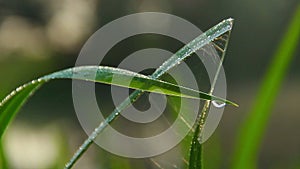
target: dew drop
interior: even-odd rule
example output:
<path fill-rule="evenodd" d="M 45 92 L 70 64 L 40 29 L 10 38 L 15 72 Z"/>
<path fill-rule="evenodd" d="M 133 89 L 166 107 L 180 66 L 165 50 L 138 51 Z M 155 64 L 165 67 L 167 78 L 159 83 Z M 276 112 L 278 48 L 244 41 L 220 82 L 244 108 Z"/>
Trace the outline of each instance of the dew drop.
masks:
<path fill-rule="evenodd" d="M 201 142 L 201 138 L 199 137 L 197 138 L 198 142 Z"/>
<path fill-rule="evenodd" d="M 24 87 L 22 85 L 20 88 L 19 86 L 16 90 L 16 92 L 20 92 Z"/>
<path fill-rule="evenodd" d="M 33 80 L 29 83 L 33 84 L 37 83 L 37 80 Z"/>
<path fill-rule="evenodd" d="M 222 108 L 226 106 L 226 103 L 217 101 L 213 100 L 215 101 L 212 101 L 213 106 L 217 108 Z"/>

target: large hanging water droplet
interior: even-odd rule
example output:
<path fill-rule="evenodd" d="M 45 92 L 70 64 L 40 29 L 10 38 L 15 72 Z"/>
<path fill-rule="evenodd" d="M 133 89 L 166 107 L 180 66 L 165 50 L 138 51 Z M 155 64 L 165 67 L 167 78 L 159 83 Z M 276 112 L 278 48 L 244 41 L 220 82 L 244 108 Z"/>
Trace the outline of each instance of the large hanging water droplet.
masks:
<path fill-rule="evenodd" d="M 226 103 L 218 101 L 213 100 L 212 103 L 214 107 L 218 108 L 222 108 L 227 105 L 226 104 Z"/>

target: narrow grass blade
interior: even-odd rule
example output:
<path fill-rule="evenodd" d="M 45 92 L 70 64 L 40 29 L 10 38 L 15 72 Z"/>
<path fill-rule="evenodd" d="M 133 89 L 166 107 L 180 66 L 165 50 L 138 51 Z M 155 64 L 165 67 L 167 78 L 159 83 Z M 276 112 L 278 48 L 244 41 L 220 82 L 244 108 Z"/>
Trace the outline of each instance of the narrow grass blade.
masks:
<path fill-rule="evenodd" d="M 277 95 L 284 78 L 297 46 L 299 46 L 300 34 L 300 5 L 299 3 L 294 15 L 288 28 L 286 33 L 284 34 L 283 39 L 275 53 L 274 59 L 270 65 L 269 69 L 265 76 L 261 87 L 259 91 L 252 109 L 249 113 L 240 129 L 235 148 L 235 152 L 233 158 L 233 166 L 230 168 L 237 169 L 253 169 L 257 168 L 256 164 L 260 145 L 269 120 L 271 114 L 271 110 L 274 104 Z"/>
<path fill-rule="evenodd" d="M 3 169 L 8 169 L 9 167 L 8 166 L 8 162 L 6 158 L 5 152 L 3 148 L 3 143 L 2 142 L 4 141 L 0 140 L 0 168 Z"/>
<path fill-rule="evenodd" d="M 114 68 L 109 67 L 93 66 L 85 66 L 81 67 L 77 67 L 68 69 L 53 73 L 33 81 L 18 88 L 5 98 L 0 104 L 0 139 L 8 124 L 31 94 L 39 87 L 44 83 L 52 79 L 74 79 L 98 82 L 106 84 L 110 84 L 135 89 L 151 92 L 170 95 L 174 96 L 192 98 L 198 98 L 218 100 L 231 104 L 235 104 L 220 98 L 209 95 L 205 93 L 194 90 L 158 80 L 153 79 L 147 76 L 139 74 L 125 70 Z"/>
<path fill-rule="evenodd" d="M 185 116 L 181 114 L 176 114 L 180 108 L 180 98 L 169 97 L 168 101 L 168 105 L 175 116 L 180 116 L 178 117 L 188 128 L 192 129 L 188 136 L 185 137 L 181 144 L 183 155 L 181 159 L 183 165 L 190 169 L 201 169 L 203 165 L 202 160 L 202 146 L 199 141 L 199 137 L 201 137 L 201 131 L 205 123 L 206 116 L 207 114 L 207 110 L 210 105 L 210 101 L 206 102 L 194 126 L 192 126 L 186 121 L 190 121 Z M 204 33 L 210 37 L 214 34 L 213 38 L 209 40 L 209 44 L 211 44 L 216 50 L 221 58 L 217 68 L 215 76 L 212 85 L 211 83 L 211 88 L 210 93 L 214 92 L 214 88 L 219 75 L 220 70 L 225 56 L 227 46 L 230 36 L 230 32 L 232 28 L 233 23 L 233 19 L 229 19 L 225 20 L 220 23 L 216 26 Z M 151 160 L 157 168 L 161 169 L 163 165 L 160 161 L 154 160 L 152 157 Z M 203 51 L 208 52 L 203 48 L 198 49 Z M 212 32 L 218 32 L 218 34 L 210 33 Z M 195 38 L 202 41 L 203 39 L 199 38 Z M 205 39 L 205 41 L 209 39 Z"/>
<path fill-rule="evenodd" d="M 24 85 L 18 88 L 7 96 L 0 104 L 0 139 L 1 139 L 3 134 L 11 120 L 13 119 L 22 106 L 34 91 L 35 91 L 45 82 L 43 81 L 39 81 L 41 82 L 35 81 L 31 81 L 33 82 Z"/>
<path fill-rule="evenodd" d="M 178 65 L 192 54 L 204 46 L 208 44 L 216 38 L 228 31 L 232 29 L 232 18 L 223 21 L 211 28 L 207 31 L 197 37 L 186 45 L 181 48 L 157 69 L 150 77 L 154 79 L 158 79 L 164 74 L 171 69 Z M 83 154 L 89 147 L 98 135 L 111 123 L 119 116 L 120 112 L 125 109 L 131 104 L 139 98 L 144 92 L 140 90 L 136 90 L 115 109 L 105 120 L 99 124 L 99 125 L 92 133 L 84 142 L 75 153 L 68 163 L 66 164 L 65 169 L 71 168 L 75 163 Z M 233 105 L 237 106 L 236 104 L 232 103 Z"/>
<path fill-rule="evenodd" d="M 83 67 L 77 67 L 61 71 L 44 77 L 40 79 L 46 80 L 56 78 L 66 78 L 98 82 L 106 84 L 110 84 L 122 87 L 141 90 L 143 91 L 169 95 L 172 96 L 176 96 L 180 97 L 196 99 L 213 100 L 217 100 L 228 104 L 237 105 L 230 101 L 225 100 L 221 98 L 206 94 L 206 93 L 199 91 L 176 85 L 166 82 L 160 80 L 156 80 L 150 77 L 140 74 L 125 70 L 116 68 L 109 67 L 95 66 L 85 66 Z"/>
<path fill-rule="evenodd" d="M 204 105 L 200 115 L 199 114 L 199 118 L 196 121 L 196 123 L 191 144 L 190 148 L 189 159 L 189 169 L 202 169 L 203 167 L 203 148 L 201 143 L 202 135 L 203 130 L 208 113 L 209 112 L 207 112 L 211 104 L 211 101 L 207 100 Z M 230 29 L 222 35 L 216 38 L 215 39 L 212 43 L 219 54 L 221 56 L 219 65 L 213 81 L 211 85 L 210 94 L 213 93 L 219 74 L 220 71 L 224 60 L 230 36 L 231 29 Z M 233 20 L 232 19 L 230 24 L 232 28 L 233 22 Z"/>
<path fill-rule="evenodd" d="M 200 127 L 197 127 L 194 134 L 191 144 L 190 152 L 189 153 L 190 155 L 188 168 L 191 169 L 202 169 L 203 167 L 203 158 L 202 154 L 203 150 L 202 151 L 202 146 L 199 142 L 198 140 L 198 136 L 200 132 Z"/>

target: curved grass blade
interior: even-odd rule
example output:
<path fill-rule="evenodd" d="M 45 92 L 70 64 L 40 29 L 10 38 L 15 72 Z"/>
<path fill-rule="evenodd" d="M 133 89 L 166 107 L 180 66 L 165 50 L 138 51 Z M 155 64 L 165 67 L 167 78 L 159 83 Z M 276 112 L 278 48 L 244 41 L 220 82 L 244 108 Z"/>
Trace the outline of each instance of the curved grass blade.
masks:
<path fill-rule="evenodd" d="M 18 88 L 5 98 L 0 104 L 0 139 L 9 123 L 13 118 L 20 108 L 32 93 L 36 90 L 43 84 L 48 81 L 52 79 L 74 79 L 90 81 L 97 82 L 135 89 L 151 92 L 170 95 L 174 96 L 192 98 L 196 99 L 198 98 L 219 100 L 230 104 L 231 102 L 225 100 L 220 98 L 216 97 L 191 89 L 179 86 L 159 80 L 155 80 L 147 76 L 121 69 L 113 68 L 109 67 L 95 66 L 82 66 L 68 69 L 53 73 L 33 81 Z"/>
<path fill-rule="evenodd" d="M 35 80 L 18 88 L 14 91 L 9 94 L 0 104 L 0 139 L 1 139 L 3 134 L 7 127 L 9 123 L 15 116 L 22 106 L 30 96 L 35 91 L 45 82 L 43 81 L 37 82 L 39 81 Z"/>
<path fill-rule="evenodd" d="M 205 123 L 207 115 L 207 111 L 210 107 L 211 101 L 206 101 L 201 112 L 201 113 L 196 121 L 195 126 L 191 126 L 185 121 L 189 121 L 183 115 L 179 115 L 179 119 L 191 129 L 191 131 L 188 136 L 185 137 L 181 144 L 182 146 L 182 150 L 184 154 L 181 161 L 187 168 L 192 169 L 199 169 L 203 168 L 203 149 L 202 144 L 198 141 L 201 140 L 201 136 Z M 219 72 L 225 57 L 226 51 L 230 36 L 231 29 L 225 32 L 214 39 L 211 43 L 218 53 L 220 57 L 220 62 L 213 81 L 211 85 L 210 93 L 213 93 L 216 82 L 218 78 Z M 175 103 L 168 104 L 172 109 L 173 112 L 176 112 L 178 104 L 177 98 L 172 98 L 171 101 Z M 157 168 L 161 169 L 162 163 L 159 161 L 153 159 L 152 157 L 151 159 Z M 228 24 L 233 25 L 233 19 L 227 19 L 232 23 L 225 22 L 224 27 Z M 186 149 L 190 150 L 186 152 Z M 177 164 L 180 165 L 180 163 Z"/>
<path fill-rule="evenodd" d="M 164 74 L 171 69 L 178 65 L 184 60 L 188 58 L 192 54 L 203 47 L 211 42 L 216 38 L 232 29 L 232 19 L 230 18 L 223 21 L 211 28 L 207 31 L 197 37 L 186 45 L 181 48 L 157 69 L 150 77 L 154 79 L 158 79 Z M 65 169 L 70 169 L 89 147 L 98 135 L 111 123 L 119 116 L 120 112 L 125 109 L 131 104 L 139 98 L 144 92 L 140 90 L 136 90 L 126 99 L 117 107 L 114 110 L 104 121 L 99 124 L 90 135 L 79 148 L 74 154 L 70 161 L 66 164 Z M 236 106 L 238 104 L 233 104 Z"/>
<path fill-rule="evenodd" d="M 122 69 L 109 67 L 97 66 L 84 66 L 82 67 L 77 67 L 57 72 L 41 78 L 40 80 L 47 80 L 55 78 L 55 79 L 60 78 L 66 78 L 98 82 L 106 84 L 111 84 L 117 86 L 140 90 L 144 91 L 173 96 L 196 99 L 213 100 L 217 100 L 228 104 L 237 105 L 230 101 L 204 93 L 205 92 L 198 91 L 181 86 L 175 85 L 171 83 L 165 82 L 160 80 L 156 80 L 150 77 L 130 71 Z"/>
<path fill-rule="evenodd" d="M 199 169 L 203 168 L 203 148 L 199 141 L 201 135 L 201 131 L 205 123 L 206 115 L 207 117 L 207 112 L 206 112 L 210 105 L 210 101 L 205 103 L 200 115 L 195 124 L 195 126 L 191 126 L 186 122 L 188 121 L 184 115 L 178 114 L 176 113 L 180 106 L 180 102 L 177 98 L 171 97 L 168 103 L 172 111 L 176 116 L 178 115 L 180 120 L 189 128 L 191 129 L 190 133 L 184 139 L 181 143 L 181 147 L 183 154 L 182 159 L 175 165 L 182 165 L 188 168 L 193 169 Z M 233 23 L 233 19 L 228 19 L 220 23 L 218 27 L 214 29 L 214 31 L 219 33 L 218 35 L 214 36 L 214 40 L 211 41 L 211 45 L 215 48 L 217 52 L 220 57 L 220 62 L 216 71 L 213 83 L 211 85 L 210 93 L 214 92 L 214 87 L 218 77 L 218 75 L 224 59 L 227 47 L 228 42 L 230 37 L 230 34 Z M 160 169 L 163 164 L 159 161 L 154 158 L 151 158 L 151 161 Z M 231 29 L 222 29 L 220 28 L 224 27 L 228 28 L 229 25 Z M 205 52 L 209 52 L 204 49 L 205 48 L 200 48 Z M 218 32 L 219 29 L 224 31 Z M 209 31 L 205 32 L 208 33 Z"/>
<path fill-rule="evenodd" d="M 282 83 L 290 65 L 293 57 L 296 57 L 295 53 L 297 48 L 300 42 L 300 2 L 298 5 L 287 29 L 283 37 L 282 41 L 279 45 L 277 50 L 265 76 L 251 111 L 249 113 L 245 119 L 243 124 L 240 129 L 236 141 L 235 149 L 233 157 L 233 163 L 231 168 L 236 169 L 253 169 L 257 168 L 257 159 L 259 152 L 259 148 L 262 141 L 263 135 L 270 119 L 271 111 L 276 99 Z"/>

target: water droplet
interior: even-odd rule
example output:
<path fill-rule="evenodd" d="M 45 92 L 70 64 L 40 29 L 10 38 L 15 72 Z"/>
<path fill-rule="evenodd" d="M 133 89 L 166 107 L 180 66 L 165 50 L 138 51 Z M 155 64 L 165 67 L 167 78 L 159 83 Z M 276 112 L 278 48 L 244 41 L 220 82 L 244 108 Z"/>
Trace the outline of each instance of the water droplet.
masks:
<path fill-rule="evenodd" d="M 222 108 L 227 105 L 226 104 L 226 103 L 218 101 L 214 101 L 216 100 L 212 101 L 213 106 L 215 106 L 217 108 Z"/>
<path fill-rule="evenodd" d="M 23 88 L 23 86 L 19 87 L 16 89 L 16 92 L 18 92 L 22 90 Z"/>
<path fill-rule="evenodd" d="M 33 80 L 29 83 L 33 84 L 37 83 L 37 80 Z"/>

